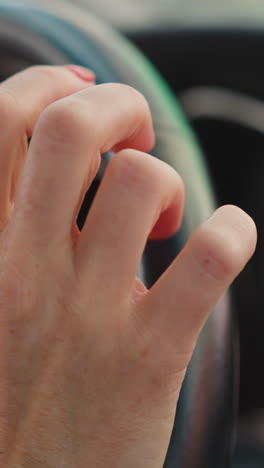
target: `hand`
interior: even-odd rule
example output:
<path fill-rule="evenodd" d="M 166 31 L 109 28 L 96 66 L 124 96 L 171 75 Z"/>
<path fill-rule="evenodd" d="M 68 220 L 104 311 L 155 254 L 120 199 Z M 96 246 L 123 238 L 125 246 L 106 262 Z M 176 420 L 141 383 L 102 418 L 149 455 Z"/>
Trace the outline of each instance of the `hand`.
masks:
<path fill-rule="evenodd" d="M 148 291 L 135 275 L 147 237 L 157 238 L 171 235 L 180 225 L 183 208 L 183 184 L 178 174 L 166 164 L 145 153 L 152 147 L 154 139 L 148 104 L 139 93 L 125 85 L 113 84 L 88 86 L 64 68 L 36 67 L 14 77 L 0 86 L 1 142 L 2 150 L 0 160 L 2 179 L 1 191 L 0 278 L 0 439 L 1 467 L 15 468 L 106 468 L 162 468 L 173 424 L 175 408 L 185 371 L 204 322 L 218 300 L 254 252 L 256 233 L 253 221 L 238 208 L 231 206 L 222 207 L 194 233 L 184 249 L 158 282 Z M 110 162 L 81 234 L 76 225 L 76 219 L 83 197 L 98 169 L 101 153 L 112 149 L 118 152 Z M 30 147 L 26 152 L 26 140 L 32 135 Z"/>

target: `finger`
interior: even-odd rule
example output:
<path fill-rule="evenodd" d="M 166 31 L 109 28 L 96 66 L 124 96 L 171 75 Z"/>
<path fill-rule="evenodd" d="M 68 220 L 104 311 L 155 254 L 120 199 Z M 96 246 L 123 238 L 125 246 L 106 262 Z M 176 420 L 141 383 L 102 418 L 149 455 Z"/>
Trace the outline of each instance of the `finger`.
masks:
<path fill-rule="evenodd" d="M 133 318 L 136 330 L 141 329 L 141 336 L 145 336 L 150 341 L 163 348 L 165 361 L 171 363 L 176 371 L 178 366 L 183 369 L 187 364 L 201 329 L 214 306 L 234 279 L 244 267 L 254 251 L 256 243 L 256 229 L 253 221 L 248 215 L 238 208 L 233 206 L 224 206 L 217 210 L 212 217 L 196 230 L 181 253 L 144 298 Z"/>
<path fill-rule="evenodd" d="M 65 67 L 35 66 L 18 73 L 5 81 L 0 86 L 0 115 L 2 124 L 0 130 L 1 151 L 0 162 L 1 183 L 0 192 L 0 229 L 4 226 L 10 214 L 15 195 L 16 188 L 25 157 L 28 147 L 28 139 L 31 135 L 36 121 L 43 109 L 53 102 L 65 96 L 78 91 L 93 83 L 94 78 L 94 74 L 88 70 L 71 67 Z M 78 78 L 78 70 L 80 75 L 80 70 L 83 70 L 83 79 Z"/>
<path fill-rule="evenodd" d="M 21 228 L 26 234 L 28 241 L 36 242 L 42 245 L 53 245 L 76 231 L 76 225 L 77 209 L 80 203 L 80 199 L 88 188 L 99 166 L 100 154 L 105 152 L 116 146 L 120 148 L 132 145 L 140 150 L 147 151 L 152 147 L 154 138 L 149 108 L 143 96 L 128 86 L 117 84 L 106 84 L 87 89 L 59 101 L 46 109 L 40 118 L 32 138 L 26 163 L 24 177 L 17 198 L 16 219 L 21 221 Z"/>
<path fill-rule="evenodd" d="M 165 237 L 174 233 L 178 228 L 181 220 L 183 205 L 183 184 L 179 176 L 170 166 L 151 156 L 131 149 L 120 151 L 110 162 L 96 196 L 81 234 L 76 250 L 76 265 L 79 272 L 79 277 L 85 286 L 90 279 L 91 273 L 96 270 L 96 278 L 99 283 L 107 285 L 107 290 L 116 296 L 127 295 L 127 290 L 133 284 L 143 250 L 148 236 L 151 231 Z M 95 264 L 95 268 L 90 267 Z"/>

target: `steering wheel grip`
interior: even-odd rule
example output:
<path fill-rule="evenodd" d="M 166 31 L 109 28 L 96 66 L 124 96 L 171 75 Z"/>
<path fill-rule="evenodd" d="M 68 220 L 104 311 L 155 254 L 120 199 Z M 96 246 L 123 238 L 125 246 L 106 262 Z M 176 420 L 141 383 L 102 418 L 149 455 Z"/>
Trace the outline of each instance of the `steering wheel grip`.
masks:
<path fill-rule="evenodd" d="M 141 278 L 150 287 L 176 256 L 195 227 L 211 213 L 215 205 L 213 194 L 204 160 L 195 138 L 174 96 L 153 67 L 125 38 L 84 10 L 71 5 L 54 1 L 50 7 L 46 9 L 0 2 L 0 47 L 11 55 L 21 59 L 21 63 L 48 63 L 52 64 L 75 63 L 94 69 L 99 83 L 116 81 L 126 83 L 136 88 L 144 94 L 151 108 L 156 136 L 156 145 L 152 154 L 168 163 L 178 171 L 182 177 L 186 188 L 186 208 L 182 227 L 179 233 L 168 240 L 148 242 L 141 263 Z M 235 323 L 231 310 L 229 294 L 226 294 L 215 308 L 202 332 L 187 372 L 178 404 L 177 415 L 164 467 L 169 468 L 227 468 L 233 444 L 233 430 L 237 400 L 237 371 L 238 367 Z"/>

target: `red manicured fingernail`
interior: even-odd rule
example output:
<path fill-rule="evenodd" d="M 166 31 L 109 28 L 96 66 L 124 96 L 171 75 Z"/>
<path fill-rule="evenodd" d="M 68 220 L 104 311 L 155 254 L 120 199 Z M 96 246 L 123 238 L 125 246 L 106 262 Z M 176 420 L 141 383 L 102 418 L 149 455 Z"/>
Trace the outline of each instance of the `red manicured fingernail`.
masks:
<path fill-rule="evenodd" d="M 88 82 L 92 82 L 95 81 L 96 77 L 95 73 L 90 70 L 78 65 L 73 65 L 69 64 L 71 65 L 66 65 L 65 68 L 66 68 L 73 73 L 79 78 L 84 81 Z"/>

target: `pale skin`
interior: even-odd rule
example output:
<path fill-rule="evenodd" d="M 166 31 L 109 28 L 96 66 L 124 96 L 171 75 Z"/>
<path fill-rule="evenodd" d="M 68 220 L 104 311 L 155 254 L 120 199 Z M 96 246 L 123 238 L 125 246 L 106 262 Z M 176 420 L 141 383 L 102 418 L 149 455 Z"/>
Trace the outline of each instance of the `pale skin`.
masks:
<path fill-rule="evenodd" d="M 235 206 L 222 206 L 195 231 L 180 254 L 154 287 L 148 290 L 135 275 L 147 237 L 159 238 L 171 235 L 180 225 L 183 209 L 184 189 L 180 176 L 169 166 L 147 154 L 153 146 L 154 138 L 149 108 L 144 98 L 136 91 L 124 85 L 110 84 L 99 86 L 83 81 L 65 67 L 33 67 L 12 77 L 0 86 L 1 143 L 0 164 L 1 181 L 0 194 L 0 344 L 0 466 L 4 468 L 136 468 L 162 468 L 174 419 L 175 407 L 186 369 L 201 329 L 214 306 L 253 254 L 256 242 L 256 229 L 251 217 Z M 81 234 L 76 225 L 76 217 L 83 197 L 98 169 L 100 154 L 111 149 L 115 151 Z M 29 150 L 26 141 L 31 136 Z"/>

